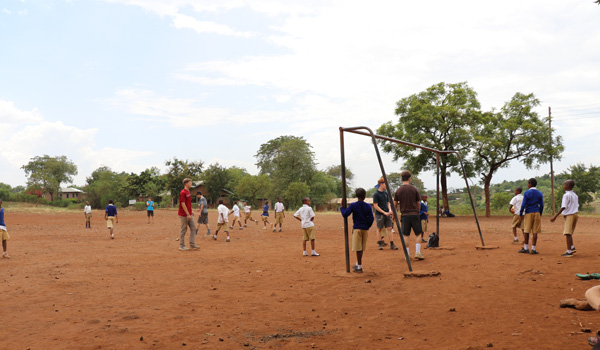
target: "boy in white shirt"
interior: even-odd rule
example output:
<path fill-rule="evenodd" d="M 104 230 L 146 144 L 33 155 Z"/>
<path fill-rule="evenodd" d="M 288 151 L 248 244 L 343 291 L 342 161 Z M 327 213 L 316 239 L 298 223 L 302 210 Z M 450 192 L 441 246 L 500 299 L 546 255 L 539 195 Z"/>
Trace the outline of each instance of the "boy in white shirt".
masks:
<path fill-rule="evenodd" d="M 523 199 L 522 191 L 522 187 L 517 187 L 514 192 L 515 196 L 511 199 L 510 204 L 509 210 L 513 215 L 512 225 L 511 225 L 513 233 L 513 243 L 518 243 L 517 228 L 520 228 L 523 234 L 523 222 L 522 218 L 519 214 L 521 207 Z"/>
<path fill-rule="evenodd" d="M 244 203 L 244 207 L 243 207 L 245 215 L 245 221 L 243 226 L 246 227 L 247 227 L 247 221 L 249 220 L 254 221 L 258 226 L 258 221 L 252 218 L 251 215 L 252 207 L 247 204 L 249 203 L 245 202 Z"/>
<path fill-rule="evenodd" d="M 303 233 L 303 256 L 308 256 L 306 249 L 306 242 L 310 240 L 312 249 L 311 256 L 321 256 L 315 250 L 315 235 L 314 220 L 315 214 L 313 210 L 310 206 L 310 198 L 306 197 L 302 199 L 303 205 L 294 215 L 297 220 L 301 221 L 301 225 Z"/>
<path fill-rule="evenodd" d="M 239 229 L 241 230 L 243 229 L 240 218 L 240 212 L 238 204 L 237 206 L 237 201 L 234 201 L 232 209 L 233 213 L 233 221 L 230 227 L 228 228 L 233 229 L 236 223 L 236 221 L 239 225 Z"/>
<path fill-rule="evenodd" d="M 91 224 L 92 210 L 91 206 L 89 205 L 89 201 L 86 201 L 86 204 L 84 208 L 84 214 L 86 221 L 86 228 L 91 228 Z"/>
<path fill-rule="evenodd" d="M 273 226 L 273 232 L 276 232 L 276 227 L 278 223 L 279 225 L 279 232 L 282 232 L 282 226 L 283 220 L 285 217 L 284 209 L 285 209 L 280 196 L 277 203 L 276 202 L 274 206 L 275 216 L 275 222 Z"/>
<path fill-rule="evenodd" d="M 564 226 L 563 235 L 566 237 L 567 251 L 561 255 L 567 257 L 572 257 L 575 252 L 574 242 L 572 237 L 578 220 L 578 210 L 579 206 L 578 197 L 573 191 L 575 183 L 573 180 L 566 180 L 563 185 L 565 192 L 562 199 L 561 208 L 551 220 L 553 223 L 562 212 L 564 216 Z"/>
<path fill-rule="evenodd" d="M 230 242 L 230 239 L 228 227 L 228 215 L 230 215 L 231 214 L 228 208 L 224 205 L 223 204 L 223 200 L 221 199 L 219 200 L 218 213 L 218 217 L 217 226 L 214 236 L 213 234 L 213 239 L 217 241 L 217 236 L 219 231 L 223 226 L 224 228 L 224 232 L 228 233 L 227 234 L 226 242 Z"/>

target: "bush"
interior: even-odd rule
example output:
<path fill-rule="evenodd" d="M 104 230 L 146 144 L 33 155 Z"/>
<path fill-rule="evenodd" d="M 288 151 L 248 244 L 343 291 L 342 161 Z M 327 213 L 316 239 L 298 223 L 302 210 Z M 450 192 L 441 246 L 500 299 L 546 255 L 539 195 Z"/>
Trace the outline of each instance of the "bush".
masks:
<path fill-rule="evenodd" d="M 77 205 L 77 199 L 59 199 L 46 203 L 51 206 L 58 207 L 66 208 L 70 206 L 71 205 Z"/>
<path fill-rule="evenodd" d="M 133 210 L 138 211 L 145 211 L 147 207 L 145 202 L 137 202 L 132 206 Z"/>

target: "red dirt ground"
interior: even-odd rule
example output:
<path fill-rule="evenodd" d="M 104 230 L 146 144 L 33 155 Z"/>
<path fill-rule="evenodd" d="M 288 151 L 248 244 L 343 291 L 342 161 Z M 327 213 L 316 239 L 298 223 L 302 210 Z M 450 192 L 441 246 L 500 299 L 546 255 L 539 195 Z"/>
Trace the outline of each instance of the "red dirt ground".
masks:
<path fill-rule="evenodd" d="M 153 226 L 146 223 L 145 212 L 121 211 L 115 240 L 110 240 L 101 211 L 94 212 L 92 230 L 84 228 L 83 213 L 30 213 L 6 210 L 6 220 L 11 238 L 8 249 L 13 259 L 0 259 L 3 280 L 0 349 L 454 349 L 589 349 L 586 333 L 580 333 L 582 326 L 596 332 L 600 326 L 600 312 L 558 308 L 560 299 L 571 297 L 582 298 L 586 289 L 596 283 L 576 279 L 575 273 L 600 272 L 599 253 L 598 218 L 581 218 L 575 237 L 576 257 L 562 258 L 565 247 L 561 222 L 551 223 L 545 216 L 537 256 L 516 253 L 520 246 L 511 244 L 509 217 L 480 218 L 486 246 L 498 245 L 500 249 L 476 250 L 479 240 L 473 217 L 441 218 L 441 246 L 452 249 L 424 250 L 425 260 L 412 262 L 415 271 L 441 271 L 441 276 L 425 278 L 404 278 L 407 266 L 400 251 L 377 251 L 373 227 L 362 274 L 345 273 L 343 221 L 337 213 L 318 213 L 315 219 L 319 257 L 301 257 L 301 227 L 288 211 L 283 232 L 274 233 L 252 223 L 244 231 L 234 230 L 230 244 L 220 234 L 218 242 L 199 234 L 200 251 L 178 252 L 178 219 L 175 211 L 158 209 Z M 214 231 L 216 211 L 208 215 Z"/>

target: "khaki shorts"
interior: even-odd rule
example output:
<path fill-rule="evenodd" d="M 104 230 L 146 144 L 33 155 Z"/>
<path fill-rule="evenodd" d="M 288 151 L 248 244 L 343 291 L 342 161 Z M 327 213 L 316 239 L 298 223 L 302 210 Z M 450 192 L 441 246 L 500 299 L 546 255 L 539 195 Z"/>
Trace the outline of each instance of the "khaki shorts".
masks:
<path fill-rule="evenodd" d="M 428 224 L 427 220 L 421 220 L 421 225 L 423 233 L 427 231 L 427 228 Z"/>
<path fill-rule="evenodd" d="M 245 214 L 245 219 L 247 220 L 251 218 L 251 212 L 249 212 Z"/>
<path fill-rule="evenodd" d="M 217 223 L 217 226 L 216 231 L 218 231 L 222 228 L 224 228 L 224 232 L 229 232 L 229 227 L 228 222 L 223 222 L 225 223 Z"/>
<path fill-rule="evenodd" d="M 9 240 L 10 238 L 10 237 L 7 231 L 3 230 L 0 230 L 1 241 L 2 240 Z"/>
<path fill-rule="evenodd" d="M 571 235 L 574 233 L 578 219 L 578 214 L 573 214 L 564 216 L 564 227 L 563 234 L 566 235 Z"/>
<path fill-rule="evenodd" d="M 92 213 L 91 215 L 91 213 L 87 213 L 85 214 L 86 222 L 91 222 Z"/>
<path fill-rule="evenodd" d="M 523 219 L 524 223 L 524 233 L 538 234 L 541 233 L 541 215 L 538 211 L 533 213 L 529 213 L 525 214 Z"/>
<path fill-rule="evenodd" d="M 523 229 L 524 227 L 524 221 L 522 217 L 517 214 L 515 215 L 513 215 L 513 219 L 512 221 L 511 228 L 516 228 Z"/>
<path fill-rule="evenodd" d="M 302 229 L 303 233 L 303 238 L 305 241 L 314 240 L 315 238 L 315 228 L 313 225 L 312 227 L 304 228 Z"/>
<path fill-rule="evenodd" d="M 239 216 L 234 216 L 232 222 L 231 226 L 234 226 L 236 222 L 239 222 L 240 220 Z"/>
<path fill-rule="evenodd" d="M 114 228 L 115 221 L 115 217 L 114 216 L 110 216 L 108 217 L 107 218 L 107 228 Z"/>
<path fill-rule="evenodd" d="M 279 212 L 275 214 L 275 225 L 278 224 L 282 224 L 283 222 L 283 212 Z"/>
<path fill-rule="evenodd" d="M 265 222 L 269 221 L 268 220 L 268 216 L 260 216 L 262 217 L 262 221 Z"/>
<path fill-rule="evenodd" d="M 354 229 L 352 233 L 352 251 L 363 251 L 366 249 L 368 236 L 368 230 L 366 230 Z"/>

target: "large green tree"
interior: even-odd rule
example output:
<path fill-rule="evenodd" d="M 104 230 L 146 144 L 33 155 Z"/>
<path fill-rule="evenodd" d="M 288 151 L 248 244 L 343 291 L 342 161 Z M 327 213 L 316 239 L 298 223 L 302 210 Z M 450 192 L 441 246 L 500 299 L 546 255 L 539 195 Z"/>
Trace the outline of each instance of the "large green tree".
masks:
<path fill-rule="evenodd" d="M 264 196 L 270 192 L 271 181 L 269 177 L 265 174 L 259 175 L 247 175 L 240 179 L 240 180 L 235 188 L 235 192 L 242 198 L 246 199 L 253 205 L 257 204 L 256 200 L 259 195 L 264 198 Z"/>
<path fill-rule="evenodd" d="M 484 185 L 486 216 L 490 216 L 491 212 L 490 205 L 491 198 L 490 193 L 490 186 L 493 176 L 499 169 L 508 167 L 511 161 L 518 160 L 525 165 L 527 169 L 531 169 L 549 161 L 551 157 L 558 160 L 564 148 L 560 136 L 553 137 L 551 146 L 549 137 L 550 129 L 546 118 L 541 118 L 534 109 L 541 103 L 533 94 L 516 93 L 510 101 L 506 102 L 499 112 L 488 112 L 481 114 L 479 123 L 473 124 L 473 134 L 475 142 L 474 149 L 474 167 L 481 171 L 480 178 Z"/>
<path fill-rule="evenodd" d="M 171 160 L 166 160 L 165 165 L 169 168 L 165 176 L 166 187 L 174 198 L 179 198 L 178 196 L 183 187 L 183 181 L 185 178 L 198 179 L 202 173 L 203 163 L 202 161 L 195 161 L 181 160 L 175 157 Z"/>
<path fill-rule="evenodd" d="M 583 163 L 577 163 L 567 169 L 564 173 L 560 174 L 559 178 L 570 179 L 575 182 L 574 192 L 578 195 L 580 207 L 582 207 L 588 203 L 594 202 L 594 195 L 600 191 L 600 167 L 591 165 L 588 169 Z M 557 203 L 560 208 L 562 196 L 565 192 L 561 182 L 559 185 L 559 190 L 557 193 Z"/>
<path fill-rule="evenodd" d="M 146 169 L 139 174 L 132 173 L 128 176 L 126 189 L 129 196 L 135 198 L 139 196 L 147 196 L 156 197 L 159 191 L 165 187 L 165 179 L 160 174 L 160 170 L 154 166 L 150 168 Z"/>
<path fill-rule="evenodd" d="M 270 197 L 275 198 L 282 195 L 286 190 L 289 184 L 293 182 L 310 182 L 311 178 L 316 170 L 315 158 L 310 145 L 304 138 L 293 136 L 281 136 L 261 145 L 256 155 L 257 162 L 256 164 L 260 170 L 260 174 L 267 174 L 270 178 L 273 185 Z"/>
<path fill-rule="evenodd" d="M 103 208 L 108 204 L 108 200 L 112 199 L 116 205 L 123 206 L 127 206 L 129 197 L 127 193 L 127 184 L 128 174 L 124 172 L 116 173 L 106 166 L 102 166 L 93 171 L 90 177 L 87 178 L 88 185 L 82 189 L 87 193 L 87 199 L 92 207 L 97 208 Z"/>
<path fill-rule="evenodd" d="M 226 168 L 218 164 L 220 163 L 216 163 L 210 165 L 204 172 L 202 176 L 203 182 L 204 180 L 204 185 L 208 192 L 209 192 L 207 196 L 214 204 L 220 196 L 222 191 L 225 190 L 232 191 L 226 188 L 230 180 L 230 174 Z"/>
<path fill-rule="evenodd" d="M 314 205 L 320 205 L 324 204 L 327 199 L 333 199 L 331 198 L 341 197 L 342 193 L 341 192 L 342 187 L 341 184 L 341 180 L 322 171 L 316 171 L 313 175 L 311 179 L 310 188 L 310 193 L 311 203 Z"/>
<path fill-rule="evenodd" d="M 399 117 L 395 123 L 391 121 L 384 124 L 378 129 L 378 134 L 443 151 L 454 150 L 465 156 L 469 153 L 472 142 L 471 127 L 479 120 L 480 104 L 477 99 L 476 92 L 464 82 L 453 84 L 449 84 L 441 82 L 428 88 L 421 92 L 399 100 L 395 112 Z M 381 141 L 384 152 L 393 154 L 394 160 L 404 159 L 404 167 L 408 169 L 414 174 L 424 171 L 436 169 L 436 153 L 386 141 Z M 461 173 L 458 156 L 452 155 L 440 155 L 440 178 L 443 203 L 444 207 L 449 208 L 447 183 L 446 179 L 452 172 Z"/>
<path fill-rule="evenodd" d="M 51 202 L 54 198 L 54 195 L 59 192 L 61 184 L 72 182 L 74 175 L 78 175 L 77 166 L 65 156 L 52 157 L 47 155 L 33 157 L 27 164 L 22 166 L 27 178 L 27 183 L 30 188 L 37 189 L 50 194 Z"/>
<path fill-rule="evenodd" d="M 286 198 L 290 204 L 289 207 L 294 208 L 298 208 L 302 203 L 302 198 L 309 196 L 310 192 L 310 187 L 304 182 L 297 181 L 299 182 L 293 182 L 289 184 L 284 194 Z"/>

